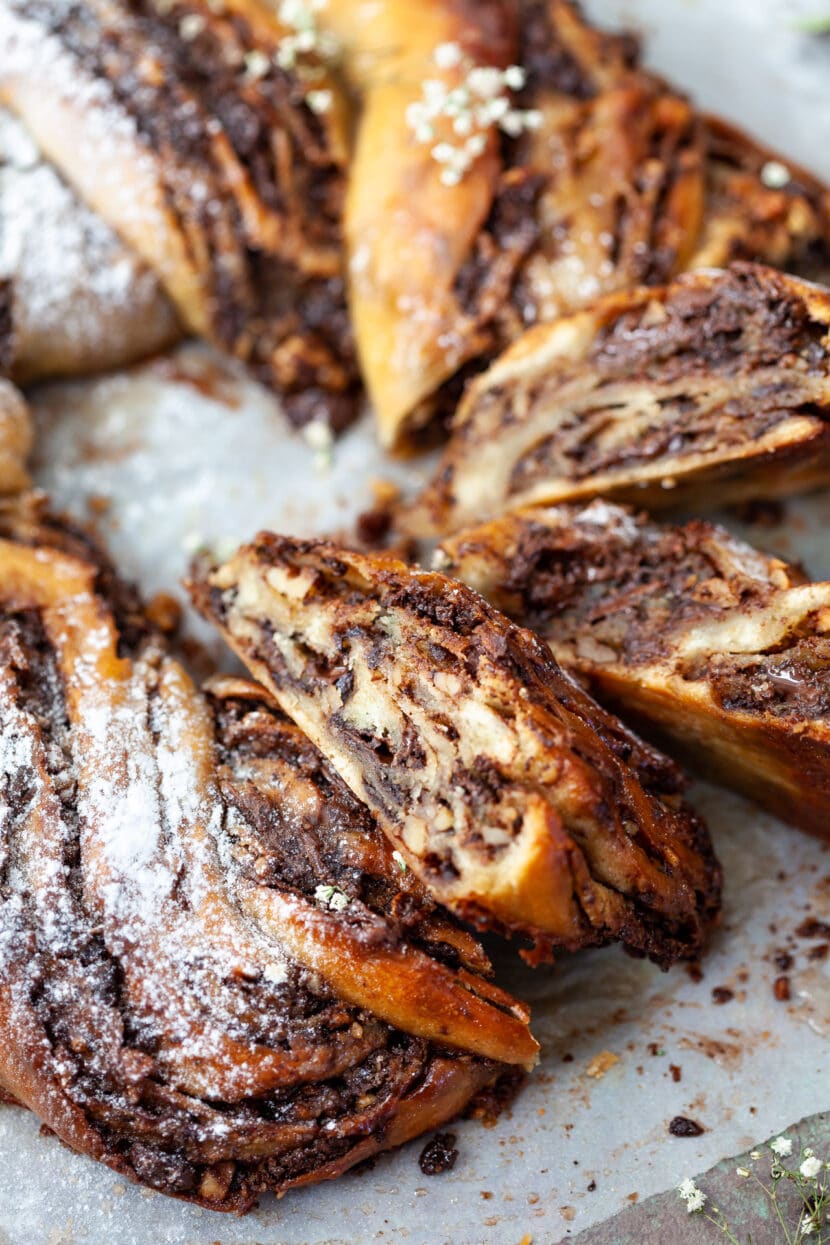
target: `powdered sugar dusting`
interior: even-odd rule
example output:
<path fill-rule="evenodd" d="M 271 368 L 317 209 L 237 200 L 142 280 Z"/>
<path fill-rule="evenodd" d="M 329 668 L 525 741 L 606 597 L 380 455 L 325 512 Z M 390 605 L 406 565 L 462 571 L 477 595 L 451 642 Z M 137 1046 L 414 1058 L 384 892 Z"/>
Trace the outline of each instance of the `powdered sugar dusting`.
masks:
<path fill-rule="evenodd" d="M 130 358 L 136 350 L 131 341 L 138 332 L 140 342 L 147 333 L 147 317 L 156 322 L 159 345 L 173 333 L 173 316 L 153 274 L 131 255 L 102 219 L 84 207 L 52 167 L 43 161 L 19 120 L 0 110 L 0 200 L 2 208 L 0 235 L 0 277 L 12 280 L 15 329 L 24 374 L 32 367 L 41 368 L 56 350 L 56 341 L 71 360 Z"/>
<path fill-rule="evenodd" d="M 153 274 L 129 251 L 98 215 L 86 208 L 52 168 L 39 157 L 35 142 L 62 158 L 84 194 L 91 169 L 95 184 L 121 221 L 156 230 L 152 195 L 140 193 L 140 186 L 153 183 L 153 158 L 142 150 L 132 118 L 116 102 L 110 84 L 103 78 L 91 78 L 50 30 L 41 6 L 4 5 L 0 11 L 0 50 L 7 99 L 26 116 L 29 134 L 7 113 L 0 114 L 0 199 L 3 208 L 0 235 L 0 275 L 13 278 L 15 326 L 23 355 L 22 370 L 48 370 L 53 357 L 58 370 L 98 363 L 101 367 L 128 360 L 171 341 L 177 333 L 175 317 Z M 50 23 L 71 18 L 71 6 L 59 1 L 48 6 Z M 66 132 L 75 117 L 84 121 L 74 126 L 70 147 Z"/>

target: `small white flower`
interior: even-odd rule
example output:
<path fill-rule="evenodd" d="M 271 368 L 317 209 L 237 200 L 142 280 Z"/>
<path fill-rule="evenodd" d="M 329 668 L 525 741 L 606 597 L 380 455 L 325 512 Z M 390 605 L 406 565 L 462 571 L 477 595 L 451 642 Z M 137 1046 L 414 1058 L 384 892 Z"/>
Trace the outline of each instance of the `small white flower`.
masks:
<path fill-rule="evenodd" d="M 524 87 L 526 80 L 526 71 L 522 66 L 516 65 L 511 65 L 504 71 L 503 80 L 506 86 L 513 90 L 520 90 Z"/>
<path fill-rule="evenodd" d="M 405 114 L 407 125 L 417 142 L 430 145 L 430 155 L 441 167 L 439 178 L 444 185 L 456 186 L 487 147 L 488 134 L 498 127 L 512 137 L 517 137 L 526 130 L 538 128 L 543 118 L 538 110 L 513 109 L 509 92 L 523 88 L 527 75 L 521 65 L 512 65 L 503 70 L 493 66 L 474 64 L 457 44 L 440 44 L 433 54 L 433 61 L 441 69 L 461 67 L 464 77 L 450 89 L 443 79 L 427 78 L 421 85 L 421 99 L 408 104 Z"/>
<path fill-rule="evenodd" d="M 760 173 L 761 181 L 769 189 L 781 189 L 791 181 L 791 175 L 789 170 L 782 162 L 775 160 L 769 160 L 763 166 Z"/>
<path fill-rule="evenodd" d="M 762 1152 L 758 1150 L 754 1150 L 750 1152 L 750 1157 L 753 1161 L 762 1158 Z"/>
<path fill-rule="evenodd" d="M 448 94 L 446 84 L 440 79 L 426 79 L 422 85 L 422 90 L 424 98 L 428 106 L 437 104 L 442 105 Z"/>
<path fill-rule="evenodd" d="M 494 97 L 499 93 L 502 86 L 502 74 L 500 70 L 491 66 L 476 66 L 468 72 L 467 81 L 470 90 L 476 95 L 485 99 Z"/>
<path fill-rule="evenodd" d="M 779 1158 L 787 1157 L 792 1154 L 793 1144 L 791 1140 L 783 1136 L 779 1136 L 770 1143 L 770 1148 Z"/>
<path fill-rule="evenodd" d="M 681 1198 L 685 1201 L 688 1213 L 692 1214 L 702 1209 L 707 1199 L 706 1195 L 697 1187 L 692 1179 L 686 1178 L 678 1188 L 678 1192 Z"/>
<path fill-rule="evenodd" d="M 465 145 L 465 151 L 474 158 L 478 157 L 485 151 L 487 144 L 486 134 L 481 133 L 470 136 Z"/>
<path fill-rule="evenodd" d="M 435 145 L 430 152 L 435 161 L 442 164 L 450 164 L 454 162 L 457 153 L 455 148 L 450 143 L 442 142 Z"/>
<path fill-rule="evenodd" d="M 751 1173 L 747 1168 L 741 1167 L 736 1168 L 736 1174 L 740 1177 L 745 1179 L 749 1177 Z"/>
<path fill-rule="evenodd" d="M 799 1170 L 802 1176 L 806 1179 L 813 1180 L 819 1173 L 823 1167 L 822 1161 L 813 1155 L 809 1155 L 800 1165 Z"/>
<path fill-rule="evenodd" d="M 292 69 L 296 66 L 297 50 L 293 39 L 287 37 L 281 41 L 276 53 L 276 62 L 280 68 L 287 71 Z"/>
<path fill-rule="evenodd" d="M 186 41 L 190 41 L 196 38 L 205 30 L 206 24 L 204 17 L 198 14 L 189 14 L 182 18 L 179 24 L 179 33 L 181 38 Z"/>
<path fill-rule="evenodd" d="M 259 49 L 254 49 L 246 54 L 244 60 L 246 78 L 250 81 L 256 81 L 265 77 L 268 73 L 271 67 L 271 63 L 268 57 Z"/>
<path fill-rule="evenodd" d="M 813 1217 L 805 1215 L 802 1219 L 799 1225 L 799 1229 L 801 1237 L 812 1235 L 817 1229 L 818 1225 Z"/>
<path fill-rule="evenodd" d="M 510 102 L 508 98 L 504 96 L 499 96 L 498 98 L 487 101 L 477 113 L 477 119 L 481 125 L 487 125 L 493 122 L 499 122 L 510 110 Z"/>
<path fill-rule="evenodd" d="M 450 69 L 459 66 L 463 59 L 463 52 L 459 44 L 454 42 L 446 42 L 436 46 L 433 56 L 434 63 L 440 68 L 445 69 Z"/>
<path fill-rule="evenodd" d="M 306 94 L 306 101 L 310 109 L 316 114 L 321 115 L 327 113 L 331 109 L 333 101 L 333 95 L 331 90 L 322 89 L 310 91 Z"/>
<path fill-rule="evenodd" d="M 402 854 L 398 849 L 392 852 L 392 857 L 401 873 L 406 873 L 408 869 L 407 864 Z"/>

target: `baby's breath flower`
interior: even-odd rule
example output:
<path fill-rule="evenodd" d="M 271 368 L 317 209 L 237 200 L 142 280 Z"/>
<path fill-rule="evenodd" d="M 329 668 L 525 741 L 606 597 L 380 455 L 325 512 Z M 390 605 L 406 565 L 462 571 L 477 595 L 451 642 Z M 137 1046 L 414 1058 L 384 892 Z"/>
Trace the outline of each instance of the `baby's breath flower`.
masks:
<path fill-rule="evenodd" d="M 432 157 L 442 168 L 439 175 L 442 183 L 450 186 L 458 184 L 486 149 L 488 136 L 494 129 L 500 129 L 511 137 L 517 137 L 525 131 L 538 128 L 543 117 L 539 111 L 513 108 L 509 91 L 522 90 L 526 81 L 526 72 L 521 65 L 511 65 L 502 70 L 495 66 L 478 65 L 471 61 L 457 43 L 442 43 L 433 51 L 433 62 L 441 70 L 460 69 L 465 75 L 460 83 L 450 86 L 441 78 L 427 78 L 422 82 L 420 100 L 411 102 L 406 109 L 406 123 L 418 143 L 429 144 Z"/>
<path fill-rule="evenodd" d="M 504 72 L 504 83 L 512 90 L 521 90 L 525 86 L 526 80 L 526 71 L 522 66 L 516 65 L 510 65 Z"/>
<path fill-rule="evenodd" d="M 195 39 L 204 31 L 206 24 L 204 17 L 198 14 L 188 14 L 182 18 L 179 24 L 179 33 L 181 38 L 186 41 L 190 41 Z"/>
<path fill-rule="evenodd" d="M 324 114 L 330 110 L 333 102 L 333 95 L 331 90 L 323 89 L 309 91 L 306 95 L 306 101 L 311 110 L 317 114 Z"/>
<path fill-rule="evenodd" d="M 246 78 L 250 81 L 256 81 L 266 76 L 271 68 L 271 62 L 267 56 L 259 49 L 255 49 L 248 52 L 245 56 L 244 61 Z"/>
<path fill-rule="evenodd" d="M 459 44 L 454 42 L 446 42 L 436 46 L 433 57 L 434 62 L 439 68 L 446 69 L 450 69 L 460 65 L 465 56 Z"/>
<path fill-rule="evenodd" d="M 285 71 L 294 71 L 303 82 L 310 83 L 317 81 L 320 76 L 320 66 L 305 61 L 313 55 L 319 61 L 330 61 L 336 58 L 339 52 L 339 47 L 331 35 L 318 29 L 315 14 L 325 7 L 326 0 L 281 0 L 278 11 L 279 20 L 288 32 L 281 39 L 275 55 L 276 64 Z M 331 105 L 331 93 L 323 90 L 309 90 L 306 95 L 309 106 L 317 113 L 327 112 Z"/>
<path fill-rule="evenodd" d="M 812 1154 L 808 1154 L 800 1165 L 799 1170 L 802 1176 L 806 1179 L 811 1180 L 815 1178 L 823 1168 L 823 1162 Z"/>
<path fill-rule="evenodd" d="M 779 1136 L 770 1143 L 770 1148 L 774 1154 L 782 1158 L 792 1155 L 793 1144 L 791 1140 L 783 1136 Z"/>
<path fill-rule="evenodd" d="M 751 1173 L 747 1168 L 739 1167 L 735 1170 L 737 1175 L 742 1178 L 749 1178 Z"/>
<path fill-rule="evenodd" d="M 699 1212 L 703 1207 L 707 1199 L 705 1194 L 697 1187 L 692 1179 L 686 1178 L 678 1187 L 678 1194 L 686 1204 L 686 1207 L 689 1214 Z"/>
<path fill-rule="evenodd" d="M 781 189 L 791 181 L 791 175 L 789 169 L 781 162 L 777 160 L 769 160 L 763 166 L 760 172 L 761 182 L 770 189 Z"/>
<path fill-rule="evenodd" d="M 762 1152 L 758 1150 L 754 1150 L 750 1152 L 750 1157 L 753 1161 L 762 1158 Z"/>

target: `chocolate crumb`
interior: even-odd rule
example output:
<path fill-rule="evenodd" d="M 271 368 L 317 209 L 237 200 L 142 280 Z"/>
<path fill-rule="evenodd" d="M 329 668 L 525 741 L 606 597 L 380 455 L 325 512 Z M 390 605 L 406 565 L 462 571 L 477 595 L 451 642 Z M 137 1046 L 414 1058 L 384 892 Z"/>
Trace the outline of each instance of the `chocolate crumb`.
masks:
<path fill-rule="evenodd" d="M 774 997 L 779 1001 L 789 1001 L 791 997 L 790 979 L 787 975 L 783 975 L 776 978 L 773 988 Z"/>
<path fill-rule="evenodd" d="M 587 1186 L 587 1192 L 592 1192 L 596 1191 L 597 1186 L 596 1182 L 593 1178 Z"/>
<path fill-rule="evenodd" d="M 682 1078 L 682 1070 L 681 1066 L 670 1064 L 669 1069 L 672 1079 L 676 1083 L 680 1082 Z"/>
<path fill-rule="evenodd" d="M 182 609 L 180 603 L 168 593 L 159 592 L 149 601 L 145 611 L 152 624 L 167 637 L 174 637 L 180 627 L 182 616 Z"/>
<path fill-rule="evenodd" d="M 774 958 L 774 964 L 781 972 L 785 972 L 791 969 L 793 965 L 793 957 L 788 951 L 781 951 L 776 954 Z"/>
<path fill-rule="evenodd" d="M 362 545 L 371 550 L 377 550 L 382 549 L 391 528 L 392 520 L 392 513 L 387 509 L 378 508 L 365 511 L 359 514 L 356 523 L 357 536 Z"/>
<path fill-rule="evenodd" d="M 714 1004 L 719 1005 L 723 1005 L 729 1002 L 734 998 L 734 994 L 732 990 L 726 987 L 714 987 L 712 990 L 712 999 Z"/>
<path fill-rule="evenodd" d="M 811 939 L 830 938 L 830 924 L 819 920 L 815 918 L 808 918 L 794 931 L 799 938 Z"/>
<path fill-rule="evenodd" d="M 810 949 L 807 953 L 807 959 L 811 961 L 820 961 L 826 959 L 830 950 L 830 944 L 826 943 L 820 943 Z"/>
<path fill-rule="evenodd" d="M 693 962 L 686 965 L 686 970 L 689 977 L 694 983 L 699 983 L 703 978 L 703 971 L 699 963 Z"/>
<path fill-rule="evenodd" d="M 696 1137 L 701 1135 L 706 1131 L 704 1127 L 697 1122 L 686 1117 L 678 1116 L 672 1119 L 668 1126 L 668 1130 L 670 1134 L 676 1137 Z"/>
<path fill-rule="evenodd" d="M 419 1167 L 425 1175 L 432 1176 L 441 1174 L 454 1168 L 458 1155 L 458 1151 L 455 1147 L 456 1135 L 452 1133 L 438 1133 L 424 1147 L 419 1158 Z"/>

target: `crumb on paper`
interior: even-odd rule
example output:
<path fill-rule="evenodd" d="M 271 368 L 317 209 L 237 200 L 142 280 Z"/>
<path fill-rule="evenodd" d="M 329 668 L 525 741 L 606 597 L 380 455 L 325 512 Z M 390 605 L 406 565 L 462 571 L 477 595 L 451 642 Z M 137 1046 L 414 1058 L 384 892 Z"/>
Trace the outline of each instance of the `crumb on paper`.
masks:
<path fill-rule="evenodd" d="M 773 987 L 773 993 L 776 1000 L 780 1002 L 786 1002 L 791 1000 L 791 985 L 789 976 L 785 975 L 781 975 L 775 979 Z"/>
<path fill-rule="evenodd" d="M 151 623 L 166 636 L 173 636 L 178 631 L 182 617 L 182 608 L 179 602 L 168 593 L 160 592 L 152 597 L 146 607 L 145 612 Z"/>
<path fill-rule="evenodd" d="M 598 1080 L 603 1078 L 610 1069 L 620 1061 L 620 1057 L 612 1052 L 606 1050 L 598 1054 L 592 1058 L 587 1067 L 585 1073 L 588 1077 Z"/>
<path fill-rule="evenodd" d="M 87 496 L 86 503 L 88 511 L 95 517 L 100 517 L 107 514 L 110 510 L 112 506 L 112 499 L 106 495 L 94 493 Z"/>
<path fill-rule="evenodd" d="M 456 1135 L 452 1133 L 438 1133 L 423 1147 L 418 1161 L 420 1169 L 425 1175 L 432 1176 L 442 1174 L 453 1169 L 458 1157 L 458 1150 L 456 1146 Z"/>

